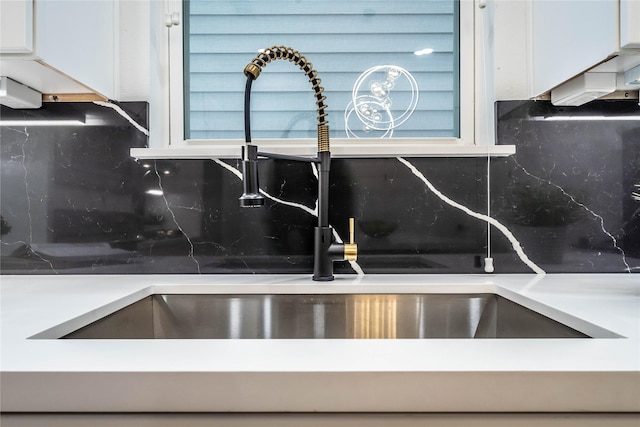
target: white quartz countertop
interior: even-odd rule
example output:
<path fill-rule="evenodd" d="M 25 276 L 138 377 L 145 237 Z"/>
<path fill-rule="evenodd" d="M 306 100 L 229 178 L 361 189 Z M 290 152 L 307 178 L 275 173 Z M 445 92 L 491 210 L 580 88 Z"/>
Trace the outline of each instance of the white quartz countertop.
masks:
<path fill-rule="evenodd" d="M 0 276 L 1 304 L 1 412 L 195 412 L 228 411 L 283 412 L 436 411 L 441 412 L 640 411 L 640 274 L 554 274 L 545 276 L 525 275 L 397 275 L 339 276 L 331 283 L 316 283 L 301 275 L 184 275 Z M 31 338 L 64 334 L 153 293 L 263 293 L 267 294 L 368 293 L 496 293 L 589 335 L 593 339 L 363 339 L 231 340 L 64 340 Z"/>

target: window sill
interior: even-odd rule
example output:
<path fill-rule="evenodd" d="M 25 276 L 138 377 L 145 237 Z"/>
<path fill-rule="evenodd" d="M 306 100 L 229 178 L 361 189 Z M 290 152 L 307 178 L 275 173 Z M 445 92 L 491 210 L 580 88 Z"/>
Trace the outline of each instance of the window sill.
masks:
<path fill-rule="evenodd" d="M 476 145 L 460 144 L 455 142 L 439 144 L 418 144 L 414 141 L 391 140 L 338 140 L 331 142 L 331 156 L 337 158 L 373 158 L 408 157 L 488 157 L 505 157 L 515 154 L 515 145 Z M 242 141 L 225 141 L 218 144 L 192 142 L 188 144 L 154 148 L 132 148 L 130 153 L 132 157 L 139 159 L 200 159 L 221 158 L 238 159 L 241 154 Z M 282 154 L 314 157 L 317 153 L 315 140 L 280 141 L 272 140 L 256 140 L 252 143 L 257 145 L 260 151 Z"/>

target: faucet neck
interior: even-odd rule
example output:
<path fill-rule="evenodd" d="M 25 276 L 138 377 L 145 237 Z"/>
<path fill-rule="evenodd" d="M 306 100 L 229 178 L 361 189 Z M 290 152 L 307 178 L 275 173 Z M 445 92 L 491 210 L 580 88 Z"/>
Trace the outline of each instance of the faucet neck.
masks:
<path fill-rule="evenodd" d="M 251 143 L 250 120 L 250 96 L 252 81 L 258 78 L 263 68 L 269 63 L 274 60 L 285 59 L 298 65 L 308 78 L 312 86 L 316 100 L 317 109 L 318 131 L 318 152 L 326 152 L 330 151 L 329 132 L 325 102 L 326 98 L 323 94 L 324 89 L 321 85 L 321 80 L 318 76 L 317 71 L 313 69 L 313 65 L 300 52 L 289 47 L 281 46 L 274 46 L 263 50 L 244 68 L 244 73 L 247 77 L 247 81 L 245 89 L 245 102 L 244 106 L 245 118 L 245 139 L 246 143 Z"/>

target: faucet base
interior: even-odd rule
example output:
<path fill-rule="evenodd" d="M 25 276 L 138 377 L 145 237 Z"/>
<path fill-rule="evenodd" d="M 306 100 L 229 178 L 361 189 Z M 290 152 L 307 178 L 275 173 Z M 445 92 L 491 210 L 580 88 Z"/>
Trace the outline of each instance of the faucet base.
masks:
<path fill-rule="evenodd" d="M 315 275 L 311 277 L 313 281 L 321 281 L 326 282 L 335 280 L 333 275 L 326 277 L 328 276 L 315 276 Z"/>
<path fill-rule="evenodd" d="M 314 242 L 314 273 L 312 277 L 314 281 L 330 281 L 334 280 L 333 271 L 333 259 L 330 248 L 331 248 L 333 241 L 332 227 L 324 226 L 326 227 L 315 227 Z"/>

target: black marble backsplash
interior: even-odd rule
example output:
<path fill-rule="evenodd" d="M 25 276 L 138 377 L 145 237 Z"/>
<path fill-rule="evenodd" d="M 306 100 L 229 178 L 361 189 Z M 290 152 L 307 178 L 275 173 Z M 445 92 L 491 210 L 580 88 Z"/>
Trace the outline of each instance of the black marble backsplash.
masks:
<path fill-rule="evenodd" d="M 281 202 L 268 199 L 263 209 L 240 209 L 237 200 L 242 191 L 235 160 L 134 161 L 129 155 L 129 148 L 146 146 L 146 136 L 112 108 L 86 103 L 48 104 L 36 111 L 1 109 L 1 120 L 28 120 L 23 124 L 1 125 L 1 266 L 3 274 L 282 273 L 310 273 L 312 268 L 312 234 L 316 219 L 311 213 L 316 203 L 316 180 L 310 165 L 278 160 L 264 160 L 260 173 L 262 188 Z M 517 150 L 515 156 L 491 159 L 489 178 L 486 158 L 407 158 L 441 194 L 475 212 L 492 216 L 521 244 L 529 265 L 517 254 L 512 243 L 497 227 L 491 227 L 489 240 L 487 223 L 445 203 L 399 159 L 335 159 L 332 163 L 330 198 L 330 222 L 346 240 L 349 216 L 355 217 L 360 256 L 357 265 L 366 273 L 483 273 L 483 263 L 489 249 L 495 261 L 495 273 L 531 273 L 532 264 L 548 272 L 640 272 L 640 193 L 640 152 L 640 108 L 637 101 L 596 101 L 581 107 L 555 107 L 544 101 L 497 102 L 497 135 L 499 144 L 514 144 Z M 147 104 L 124 102 L 121 106 L 133 120 L 147 127 Z M 84 125 L 36 125 L 40 119 L 58 120 L 77 117 Z M 347 262 L 336 265 L 336 273 L 356 273 Z M 487 204 L 487 185 L 491 186 Z"/>

